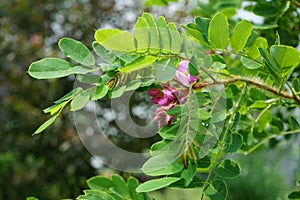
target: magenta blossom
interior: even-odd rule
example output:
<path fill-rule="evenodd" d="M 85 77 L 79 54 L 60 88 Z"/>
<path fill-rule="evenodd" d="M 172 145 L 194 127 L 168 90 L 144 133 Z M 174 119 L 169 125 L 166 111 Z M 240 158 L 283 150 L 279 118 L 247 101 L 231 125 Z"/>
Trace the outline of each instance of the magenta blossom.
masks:
<path fill-rule="evenodd" d="M 179 93 L 175 88 L 170 86 L 170 84 L 162 84 L 163 88 L 164 89 L 156 88 L 150 89 L 148 92 L 151 97 L 151 101 L 156 104 L 160 105 L 162 107 L 157 108 L 154 119 L 156 121 L 158 121 L 158 126 L 161 127 L 164 125 L 170 125 L 174 117 L 174 116 L 167 114 L 167 111 L 171 109 L 176 105 L 177 105 L 179 101 L 177 97 L 178 97 Z"/>
<path fill-rule="evenodd" d="M 179 63 L 178 68 L 176 72 L 176 77 L 177 81 L 179 81 L 183 86 L 190 87 L 190 83 L 194 82 L 199 80 L 199 75 L 195 76 L 191 76 L 188 72 L 188 70 L 189 60 L 184 60 Z"/>
<path fill-rule="evenodd" d="M 168 87 L 161 90 L 158 88 L 150 89 L 148 93 L 149 93 L 150 96 L 152 96 L 151 101 L 156 104 L 163 106 L 166 106 L 173 102 L 176 102 L 177 100 L 178 91 L 174 88 L 172 87 Z"/>

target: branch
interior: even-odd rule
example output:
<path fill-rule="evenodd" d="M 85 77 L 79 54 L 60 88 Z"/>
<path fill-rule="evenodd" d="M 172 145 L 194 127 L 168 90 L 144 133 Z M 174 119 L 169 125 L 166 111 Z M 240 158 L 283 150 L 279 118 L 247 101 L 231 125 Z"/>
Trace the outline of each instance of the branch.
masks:
<path fill-rule="evenodd" d="M 244 155 L 247 155 L 251 153 L 257 149 L 267 141 L 274 138 L 281 136 L 294 134 L 299 133 L 300 133 L 300 129 L 297 129 L 295 130 L 283 132 L 279 134 L 274 134 L 270 135 L 267 137 L 266 137 L 262 140 L 247 151 L 243 152 Z"/>
<path fill-rule="evenodd" d="M 225 75 L 229 77 L 230 78 L 220 80 L 216 80 L 212 82 L 198 82 L 193 85 L 193 89 L 199 89 L 207 87 L 214 85 L 223 84 L 223 85 L 232 84 L 238 82 L 242 82 L 246 83 L 250 85 L 269 92 L 283 98 L 292 100 L 299 105 L 300 105 L 300 99 L 296 96 L 289 93 L 285 91 L 280 90 L 279 88 L 273 87 L 261 81 L 256 79 L 252 79 L 248 77 L 235 76 L 229 75 Z"/>

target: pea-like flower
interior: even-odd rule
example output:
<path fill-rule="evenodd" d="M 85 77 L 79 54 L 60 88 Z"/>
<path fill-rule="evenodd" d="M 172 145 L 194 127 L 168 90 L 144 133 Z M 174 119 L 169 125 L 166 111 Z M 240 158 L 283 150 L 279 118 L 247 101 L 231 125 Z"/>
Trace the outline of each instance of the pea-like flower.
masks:
<path fill-rule="evenodd" d="M 162 84 L 163 88 L 164 89 L 156 88 L 150 89 L 148 92 L 151 97 L 151 101 L 156 104 L 157 104 L 163 107 L 161 107 L 157 108 L 154 119 L 156 121 L 158 121 L 158 126 L 161 127 L 164 125 L 170 125 L 174 117 L 174 116 L 167 114 L 167 111 L 174 107 L 178 102 L 178 97 L 179 93 L 178 92 L 175 88 L 170 86 L 170 84 Z"/>
<path fill-rule="evenodd" d="M 173 102 L 177 101 L 177 98 L 178 92 L 175 88 L 171 87 L 166 87 L 162 90 L 158 88 L 150 89 L 148 93 L 149 93 L 150 96 L 152 96 L 151 101 L 156 104 L 163 106 L 166 106 Z"/>
<path fill-rule="evenodd" d="M 177 81 L 183 85 L 183 86 L 190 87 L 190 83 L 194 82 L 199 80 L 199 75 L 195 76 L 191 76 L 188 71 L 189 60 L 184 60 L 179 63 L 178 68 L 176 72 L 176 77 Z"/>

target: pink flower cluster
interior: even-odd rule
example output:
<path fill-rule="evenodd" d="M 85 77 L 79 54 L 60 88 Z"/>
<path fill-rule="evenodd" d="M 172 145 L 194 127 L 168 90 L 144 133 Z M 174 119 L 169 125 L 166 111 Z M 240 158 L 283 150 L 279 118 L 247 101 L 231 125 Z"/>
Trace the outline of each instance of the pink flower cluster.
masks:
<path fill-rule="evenodd" d="M 185 89 L 181 90 L 181 92 L 177 92 L 179 91 L 174 87 L 172 87 L 169 83 L 165 84 L 161 84 L 163 89 L 159 88 L 154 88 L 149 90 L 148 92 L 151 97 L 151 101 L 155 104 L 157 104 L 161 106 L 162 107 L 157 108 L 155 117 L 154 118 L 155 121 L 158 121 L 159 125 L 159 127 L 161 127 L 165 124 L 166 125 L 170 125 L 174 117 L 174 116 L 167 114 L 166 110 L 167 111 L 171 109 L 177 105 L 185 102 L 187 94 L 188 94 L 188 88 L 190 87 L 190 83 L 195 82 L 199 80 L 199 75 L 197 76 L 191 76 L 188 72 L 188 68 L 189 62 L 188 60 L 184 60 L 179 63 L 178 68 L 176 72 L 176 79 L 181 85 L 185 86 Z"/>

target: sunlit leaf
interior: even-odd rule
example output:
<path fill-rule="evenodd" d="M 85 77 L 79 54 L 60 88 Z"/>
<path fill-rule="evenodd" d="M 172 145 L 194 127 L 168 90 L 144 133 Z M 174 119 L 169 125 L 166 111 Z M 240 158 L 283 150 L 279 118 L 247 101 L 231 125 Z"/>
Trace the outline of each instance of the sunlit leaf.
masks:
<path fill-rule="evenodd" d="M 252 25 L 249 21 L 245 20 L 241 20 L 243 21 L 238 22 L 234 28 L 231 36 L 229 41 L 231 47 L 234 51 L 239 52 L 244 48 L 252 32 Z"/>
<path fill-rule="evenodd" d="M 180 34 L 175 24 L 171 22 L 167 25 L 171 41 L 171 53 L 174 54 L 179 54 L 181 49 L 182 41 L 181 35 Z"/>
<path fill-rule="evenodd" d="M 279 45 L 273 45 L 270 50 L 273 57 L 276 61 L 279 67 L 281 68 L 282 72 L 282 77 L 284 77 L 288 75 L 293 72 L 293 71 L 298 65 L 300 61 L 300 53 L 294 48 L 289 46 Z"/>
<path fill-rule="evenodd" d="M 248 69 L 257 69 L 262 67 L 263 65 L 259 62 L 255 60 L 245 57 L 241 57 L 241 61 L 244 66 Z"/>
<path fill-rule="evenodd" d="M 153 16 L 149 13 L 143 13 L 143 15 L 142 15 L 146 20 L 149 26 L 150 38 L 150 40 L 149 53 L 153 55 L 158 54 L 160 51 L 160 42 L 159 33 L 157 28 L 156 23 L 154 20 Z"/>
<path fill-rule="evenodd" d="M 247 47 L 246 50 L 247 54 L 250 58 L 255 59 L 260 57 L 260 53 L 258 49 L 260 47 L 266 49 L 267 49 L 268 45 L 268 43 L 266 39 L 262 37 L 258 37 L 254 42 L 254 43 Z"/>
<path fill-rule="evenodd" d="M 55 121 L 58 116 L 59 115 L 55 115 L 53 116 L 45 122 L 35 131 L 33 135 L 38 134 L 42 132 L 48 127 L 55 122 Z"/>
<path fill-rule="evenodd" d="M 101 30 L 97 30 L 95 33 L 95 38 L 98 43 L 108 49 L 117 51 L 126 52 L 131 52 L 136 50 L 134 43 L 134 38 L 131 33 L 126 31 L 122 31 L 118 29 L 103 29 Z"/>
<path fill-rule="evenodd" d="M 134 71 L 145 68 L 149 66 L 155 62 L 157 58 L 154 56 L 153 56 L 147 55 L 149 56 L 144 56 L 137 59 L 131 63 L 128 64 L 123 67 L 119 68 L 119 70 L 120 72 L 129 73 L 133 71 Z"/>
<path fill-rule="evenodd" d="M 169 53 L 171 50 L 171 41 L 168 30 L 166 21 L 164 17 L 161 16 L 157 18 L 157 26 L 159 31 L 160 41 L 160 47 L 162 51 L 162 53 Z"/>
<path fill-rule="evenodd" d="M 210 22 L 208 31 L 208 35 L 209 41 L 213 44 L 215 48 L 224 49 L 222 50 L 226 49 L 229 39 L 229 33 L 227 17 L 224 15 L 220 13 L 217 13 L 212 19 Z"/>
<path fill-rule="evenodd" d="M 145 18 L 139 16 L 135 25 L 134 32 L 134 36 L 136 48 L 137 53 L 143 53 L 147 52 L 150 46 L 150 31 L 149 26 Z"/>

